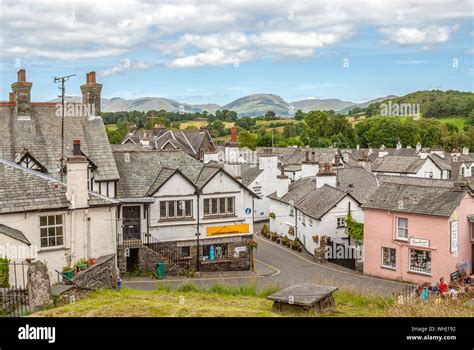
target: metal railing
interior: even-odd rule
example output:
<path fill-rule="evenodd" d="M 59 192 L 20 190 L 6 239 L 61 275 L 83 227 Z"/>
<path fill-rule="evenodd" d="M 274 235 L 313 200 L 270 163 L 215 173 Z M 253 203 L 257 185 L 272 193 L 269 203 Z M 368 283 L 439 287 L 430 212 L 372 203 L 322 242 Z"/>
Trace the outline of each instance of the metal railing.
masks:
<path fill-rule="evenodd" d="M 0 264 L 0 316 L 9 317 L 18 317 L 26 315 L 30 312 L 27 285 L 27 278 L 28 262 L 8 262 L 2 261 Z"/>
<path fill-rule="evenodd" d="M 122 248 L 138 248 L 144 246 L 156 252 L 166 265 L 167 263 L 169 268 L 176 266 L 180 271 L 194 269 L 194 265 L 190 259 L 182 256 L 167 244 L 146 233 L 126 233 L 117 235 L 117 247 Z"/>

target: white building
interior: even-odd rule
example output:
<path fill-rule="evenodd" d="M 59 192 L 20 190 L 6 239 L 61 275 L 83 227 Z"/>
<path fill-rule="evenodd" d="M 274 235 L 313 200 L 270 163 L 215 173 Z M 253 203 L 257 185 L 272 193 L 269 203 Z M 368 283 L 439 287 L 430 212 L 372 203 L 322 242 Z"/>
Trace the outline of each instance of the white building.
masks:
<path fill-rule="evenodd" d="M 319 248 L 321 236 L 329 237 L 333 242 L 348 245 L 355 243 L 349 240 L 346 230 L 346 219 L 349 213 L 359 223 L 364 223 L 364 215 L 360 205 L 365 202 L 370 195 L 377 187 L 377 181 L 374 175 L 359 167 L 339 169 L 334 172 L 328 166 L 315 176 L 302 178 L 289 186 L 287 192 L 284 187 L 288 185 L 288 180 L 282 176 L 278 177 L 281 184 L 278 191 L 270 195 L 270 230 L 290 239 L 298 238 L 308 252 L 313 254 L 315 249 Z"/>
<path fill-rule="evenodd" d="M 118 232 L 120 242 L 133 238 L 153 237 L 155 242 L 166 243 L 182 257 L 195 260 L 199 254 L 202 270 L 225 269 L 248 269 L 250 255 L 247 246 L 253 235 L 254 199 L 258 196 L 224 169 L 216 165 L 203 164 L 182 151 L 174 150 L 161 151 L 145 150 L 141 146 L 129 145 L 113 145 L 114 156 L 121 178 L 118 187 L 118 195 L 121 203 Z M 128 260 L 128 269 L 133 262 Z M 196 236 L 199 232 L 199 243 Z"/>
<path fill-rule="evenodd" d="M 37 171 L 25 168 L 12 162 L 0 159 L 0 231 L 0 250 L 12 261 L 19 262 L 29 258 L 37 259 L 46 263 L 52 282 L 58 281 L 58 276 L 55 271 L 61 272 L 64 267 L 69 266 L 84 258 L 95 258 L 116 253 L 116 215 L 117 201 L 89 191 L 87 177 L 88 159 L 81 155 L 79 142 L 77 143 L 75 153 L 66 160 L 67 172 L 66 185 L 57 179 Z M 9 276 L 13 278 L 13 271 Z"/>
<path fill-rule="evenodd" d="M 371 165 L 371 171 L 378 175 L 407 176 L 412 177 L 438 179 L 442 179 L 443 177 L 443 170 L 429 155 L 425 158 L 422 158 L 418 156 L 395 156 L 385 155 L 387 156 L 380 157 L 374 160 Z"/>

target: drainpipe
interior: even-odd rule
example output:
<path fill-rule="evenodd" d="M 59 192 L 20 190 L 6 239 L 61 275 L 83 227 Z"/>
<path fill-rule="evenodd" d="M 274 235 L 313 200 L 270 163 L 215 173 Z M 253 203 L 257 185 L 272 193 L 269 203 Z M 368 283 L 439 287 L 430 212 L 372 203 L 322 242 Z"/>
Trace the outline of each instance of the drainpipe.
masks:
<path fill-rule="evenodd" d="M 298 229 L 297 225 L 298 219 L 298 212 L 296 208 L 297 207 L 294 207 L 295 211 L 295 239 L 298 239 Z"/>
<path fill-rule="evenodd" d="M 196 190 L 197 200 L 197 230 L 196 235 L 197 249 L 197 253 L 196 270 L 199 271 L 200 271 L 200 194 L 198 189 Z"/>

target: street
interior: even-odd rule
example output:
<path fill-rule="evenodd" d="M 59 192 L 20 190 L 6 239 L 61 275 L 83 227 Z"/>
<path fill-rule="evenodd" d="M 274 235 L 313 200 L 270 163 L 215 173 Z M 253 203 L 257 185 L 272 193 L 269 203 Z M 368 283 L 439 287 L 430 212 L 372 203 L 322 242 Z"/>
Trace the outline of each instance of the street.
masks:
<path fill-rule="evenodd" d="M 389 296 L 395 291 L 399 291 L 408 284 L 365 276 L 353 271 L 330 263 L 320 264 L 313 262 L 309 255 L 296 252 L 259 236 L 255 235 L 258 245 L 256 253 L 257 272 L 244 271 L 240 272 L 224 272 L 202 273 L 199 277 L 191 278 L 170 277 L 162 280 L 142 277 L 137 277 L 124 279 L 123 286 L 134 289 L 151 290 L 160 284 L 171 284 L 174 288 L 185 283 L 192 283 L 202 287 L 211 287 L 216 284 L 224 284 L 233 286 L 254 285 L 259 289 L 270 287 L 283 288 L 291 284 L 308 283 L 335 286 L 341 289 L 359 292 Z M 259 232 L 263 224 L 255 224 L 255 232 Z"/>

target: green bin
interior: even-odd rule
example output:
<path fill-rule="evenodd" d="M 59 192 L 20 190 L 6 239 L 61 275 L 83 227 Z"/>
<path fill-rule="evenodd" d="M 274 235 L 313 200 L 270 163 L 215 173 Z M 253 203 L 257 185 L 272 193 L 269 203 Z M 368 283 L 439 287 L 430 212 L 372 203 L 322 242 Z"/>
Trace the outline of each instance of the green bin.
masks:
<path fill-rule="evenodd" d="M 156 262 L 155 267 L 156 276 L 160 279 L 164 278 L 165 274 L 165 266 L 164 262 L 160 261 L 158 262 Z"/>

